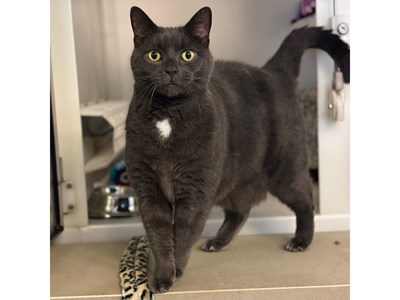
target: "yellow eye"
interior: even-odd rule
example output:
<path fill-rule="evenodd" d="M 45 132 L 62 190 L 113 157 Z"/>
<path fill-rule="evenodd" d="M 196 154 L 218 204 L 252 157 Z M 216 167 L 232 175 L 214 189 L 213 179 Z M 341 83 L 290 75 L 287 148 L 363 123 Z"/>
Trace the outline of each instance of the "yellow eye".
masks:
<path fill-rule="evenodd" d="M 191 61 L 195 58 L 195 54 L 194 52 L 190 50 L 188 50 L 184 51 L 181 55 L 181 57 L 185 62 L 189 62 Z"/>
<path fill-rule="evenodd" d="M 148 53 L 148 59 L 153 62 L 157 62 L 161 60 L 161 55 L 158 51 L 154 50 L 153 50 Z"/>

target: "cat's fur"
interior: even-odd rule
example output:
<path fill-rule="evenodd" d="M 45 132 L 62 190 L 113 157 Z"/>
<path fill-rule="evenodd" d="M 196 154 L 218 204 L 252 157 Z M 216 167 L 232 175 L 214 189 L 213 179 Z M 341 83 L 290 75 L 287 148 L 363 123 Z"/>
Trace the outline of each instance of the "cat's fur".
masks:
<path fill-rule="evenodd" d="M 212 207 L 217 204 L 224 209 L 225 219 L 216 236 L 205 243 L 201 249 L 209 252 L 221 250 L 228 247 L 248 217 L 251 207 L 264 199 L 268 190 L 294 211 L 297 221 L 296 236 L 287 243 L 286 250 L 301 252 L 312 242 L 314 223 L 312 188 L 308 170 L 308 160 L 302 116 L 295 97 L 301 57 L 305 50 L 312 47 L 325 50 L 331 55 L 344 73 L 345 81 L 349 82 L 349 47 L 336 36 L 320 28 L 303 28 L 292 32 L 285 40 L 273 58 L 260 68 L 247 65 L 238 62 L 214 61 L 208 48 L 211 23 L 211 10 L 206 7 L 198 11 L 184 27 L 172 28 L 157 27 L 141 9 L 132 6 L 131 15 L 135 48 L 130 60 L 135 80 L 134 93 L 126 123 L 126 160 L 129 176 L 136 193 L 143 222 L 155 260 L 155 270 L 149 285 L 154 293 L 165 292 L 170 289 L 175 279 L 182 275 L 190 254 L 190 250 L 199 237 Z M 192 49 L 197 54 L 192 62 L 183 62 L 181 52 Z M 147 58 L 150 50 L 157 50 L 161 55 L 161 61 L 152 62 Z M 158 127 L 160 121 L 169 126 L 163 134 Z"/>

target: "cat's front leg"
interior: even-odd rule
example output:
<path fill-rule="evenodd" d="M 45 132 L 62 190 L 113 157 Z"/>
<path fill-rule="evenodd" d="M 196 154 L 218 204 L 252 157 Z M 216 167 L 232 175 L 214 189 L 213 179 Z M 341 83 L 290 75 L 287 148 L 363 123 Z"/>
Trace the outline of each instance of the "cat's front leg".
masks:
<path fill-rule="evenodd" d="M 192 247 L 199 238 L 201 234 L 210 211 L 212 205 L 204 199 L 200 199 L 197 197 L 186 197 L 178 200 L 175 205 L 174 222 L 175 248 L 175 253 L 176 277 L 179 278 L 182 276 L 188 261 Z"/>
<path fill-rule="evenodd" d="M 175 269 L 172 218 L 172 207 L 159 188 L 156 184 L 142 183 L 142 187 L 138 189 L 139 207 L 141 216 L 155 261 L 155 269 L 149 281 L 149 287 L 153 293 L 163 293 L 168 291 L 172 286 L 175 279 Z"/>

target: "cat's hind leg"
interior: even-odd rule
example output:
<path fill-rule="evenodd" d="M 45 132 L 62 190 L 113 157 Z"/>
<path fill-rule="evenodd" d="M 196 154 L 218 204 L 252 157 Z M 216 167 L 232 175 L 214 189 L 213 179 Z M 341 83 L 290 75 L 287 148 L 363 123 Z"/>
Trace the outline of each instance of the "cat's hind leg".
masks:
<path fill-rule="evenodd" d="M 206 252 L 215 252 L 227 249 L 230 245 L 233 240 L 237 235 L 247 219 L 250 211 L 250 208 L 241 213 L 237 211 L 224 209 L 225 217 L 224 222 L 214 238 L 208 240 L 202 245 L 201 249 Z"/>
<path fill-rule="evenodd" d="M 286 251 L 296 252 L 303 251 L 310 245 L 313 238 L 314 228 L 314 209 L 312 191 L 312 182 L 306 170 L 297 175 L 293 181 L 289 182 L 281 182 L 276 190 L 271 192 L 278 197 L 278 199 L 294 211 L 296 218 L 296 228 L 295 237 L 288 242 L 285 247 Z"/>
<path fill-rule="evenodd" d="M 208 252 L 215 252 L 227 249 L 238 234 L 248 218 L 251 207 L 265 199 L 266 199 L 266 178 L 264 174 L 257 174 L 247 181 L 235 187 L 218 205 L 224 207 L 225 218 L 223 223 L 215 237 L 206 241 L 202 248 L 203 251 Z"/>

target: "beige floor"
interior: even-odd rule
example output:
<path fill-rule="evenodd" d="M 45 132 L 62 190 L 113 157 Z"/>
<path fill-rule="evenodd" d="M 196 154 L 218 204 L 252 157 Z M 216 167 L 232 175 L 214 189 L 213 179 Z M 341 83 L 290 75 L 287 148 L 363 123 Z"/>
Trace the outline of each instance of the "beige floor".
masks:
<path fill-rule="evenodd" d="M 317 233 L 311 248 L 302 253 L 291 253 L 284 251 L 283 246 L 291 235 L 269 235 L 239 236 L 229 250 L 218 253 L 205 253 L 198 249 L 204 239 L 200 240 L 193 250 L 187 269 L 183 277 L 175 283 L 170 293 L 155 296 L 155 300 L 206 299 L 216 300 L 225 299 L 237 300 L 242 299 L 275 299 L 280 300 L 297 299 L 315 299 L 334 300 L 349 299 L 350 288 L 349 261 L 349 232 L 333 232 L 331 233 Z M 95 243 L 89 244 L 51 245 L 51 299 L 62 299 L 66 300 L 79 299 L 115 300 L 121 298 L 118 276 L 118 265 L 126 242 L 115 242 L 113 243 Z M 336 245 L 334 241 L 340 241 L 340 245 Z"/>

